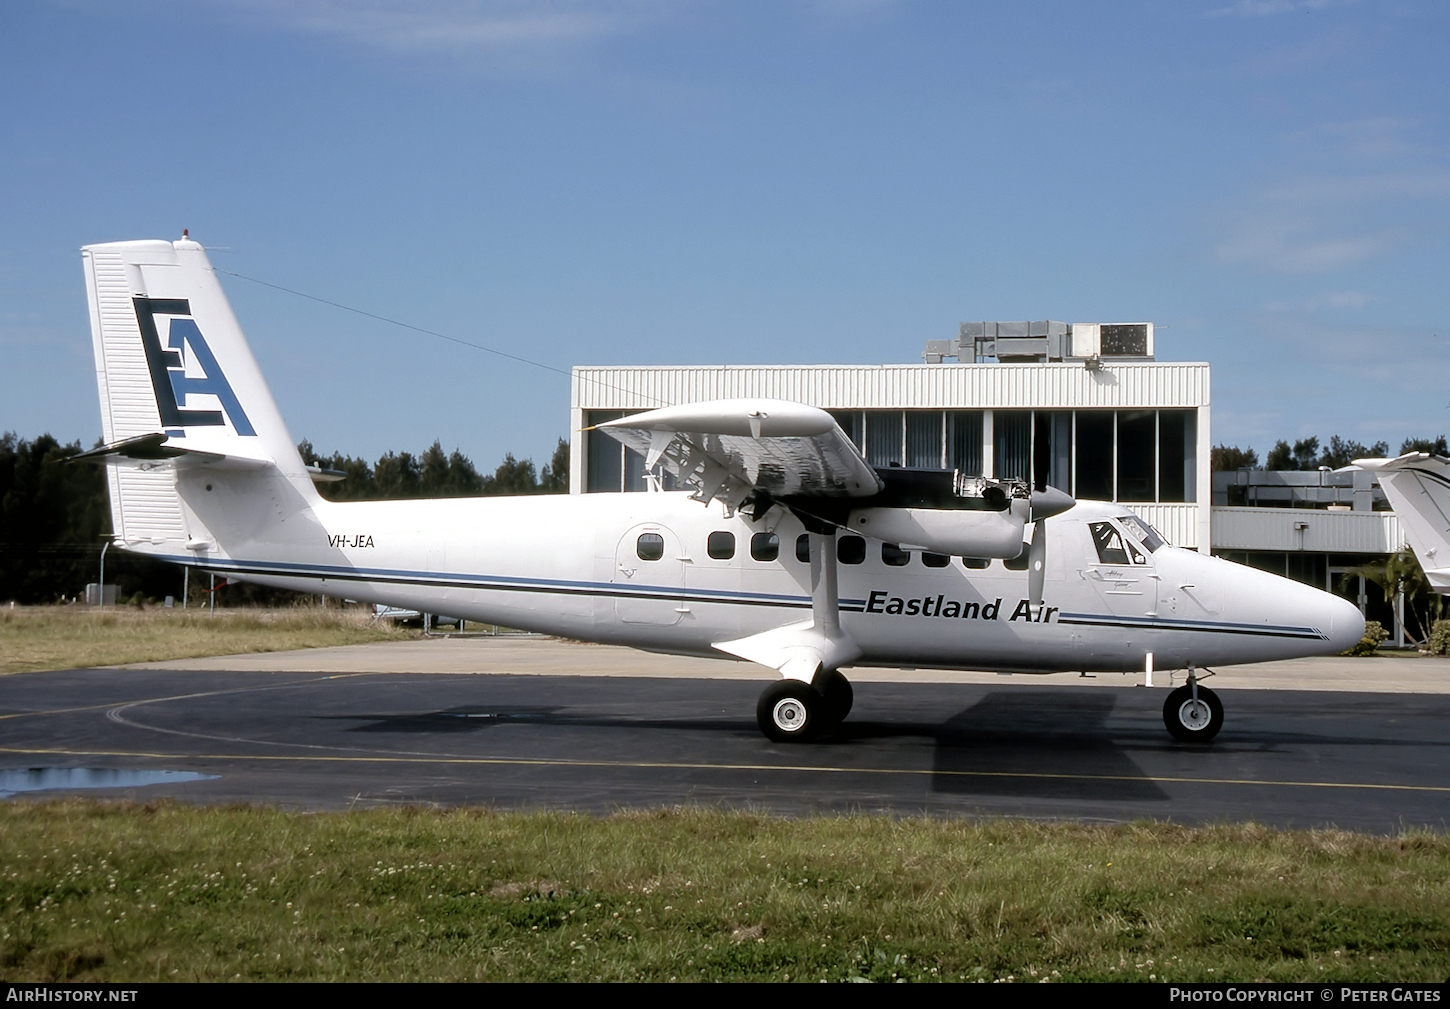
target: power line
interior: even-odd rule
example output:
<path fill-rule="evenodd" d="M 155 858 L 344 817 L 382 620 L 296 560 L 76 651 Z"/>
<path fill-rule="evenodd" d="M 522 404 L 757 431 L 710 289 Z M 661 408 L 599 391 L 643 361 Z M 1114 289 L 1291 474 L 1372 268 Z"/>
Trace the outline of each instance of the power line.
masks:
<path fill-rule="evenodd" d="M 348 312 L 379 321 L 537 368 L 572 379 L 574 374 L 558 367 L 394 319 L 280 285 L 219 268 L 213 267 L 214 272 L 228 275 Z M 639 392 L 595 379 L 583 379 L 601 387 L 638 396 L 664 406 L 663 401 L 651 396 L 642 396 Z"/>

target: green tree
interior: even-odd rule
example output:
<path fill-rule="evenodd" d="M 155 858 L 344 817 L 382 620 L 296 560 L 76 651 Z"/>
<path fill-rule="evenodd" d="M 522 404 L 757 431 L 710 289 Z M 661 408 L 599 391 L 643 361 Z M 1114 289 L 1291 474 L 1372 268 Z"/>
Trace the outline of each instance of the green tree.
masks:
<path fill-rule="evenodd" d="M 1407 548 L 1381 560 L 1372 561 L 1354 570 L 1341 575 L 1341 587 L 1348 587 L 1354 578 L 1362 576 L 1380 587 L 1388 601 L 1401 591 L 1405 597 L 1404 620 L 1406 635 L 1423 645 L 1427 643 L 1435 621 L 1442 617 L 1444 610 L 1444 597 L 1433 591 L 1413 550 Z"/>
<path fill-rule="evenodd" d="M 569 463 L 570 451 L 569 442 L 560 437 L 549 464 L 544 467 L 539 483 L 539 491 L 543 493 L 567 493 L 569 489 L 570 475 Z"/>
<path fill-rule="evenodd" d="M 1434 439 L 1424 438 L 1406 438 L 1398 451 L 1401 455 L 1411 452 L 1423 452 L 1442 457 L 1450 457 L 1450 445 L 1447 445 L 1447 438 L 1443 434 Z"/>
<path fill-rule="evenodd" d="M 1242 469 L 1259 469 L 1259 461 L 1257 453 L 1253 448 L 1243 449 L 1234 446 L 1220 445 L 1212 448 L 1211 453 L 1211 469 L 1216 472 L 1223 471 L 1236 471 Z"/>
<path fill-rule="evenodd" d="M 1318 462 L 1321 467 L 1327 466 L 1331 469 L 1338 469 L 1348 465 L 1358 458 L 1371 458 L 1382 457 L 1388 454 L 1388 444 L 1382 441 L 1368 447 L 1356 441 L 1344 439 L 1337 435 L 1333 435 Z"/>
<path fill-rule="evenodd" d="M 373 471 L 378 499 L 416 498 L 420 496 L 422 484 L 418 461 L 408 452 L 398 453 L 390 452 L 378 460 Z"/>
<path fill-rule="evenodd" d="M 491 495 L 511 495 L 532 494 L 538 491 L 538 482 L 535 466 L 531 459 L 519 461 L 509 452 L 492 477 L 486 478 L 484 493 Z"/>
<path fill-rule="evenodd" d="M 1292 448 L 1286 440 L 1278 440 L 1268 453 L 1265 463 L 1265 469 L 1271 471 L 1281 471 L 1297 469 L 1293 456 Z"/>

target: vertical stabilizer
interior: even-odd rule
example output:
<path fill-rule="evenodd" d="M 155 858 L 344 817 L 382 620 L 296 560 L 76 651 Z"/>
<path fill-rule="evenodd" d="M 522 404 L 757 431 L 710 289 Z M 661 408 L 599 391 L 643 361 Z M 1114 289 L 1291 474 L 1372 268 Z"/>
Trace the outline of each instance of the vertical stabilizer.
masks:
<path fill-rule="evenodd" d="M 108 468 L 115 536 L 120 543 L 136 549 L 212 539 L 183 501 L 187 469 L 267 472 L 269 483 L 279 479 L 296 493 L 285 496 L 304 503 L 317 500 L 309 476 L 271 396 L 202 246 L 184 237 L 179 242 L 141 241 L 89 246 L 83 249 L 104 439 L 113 451 Z"/>

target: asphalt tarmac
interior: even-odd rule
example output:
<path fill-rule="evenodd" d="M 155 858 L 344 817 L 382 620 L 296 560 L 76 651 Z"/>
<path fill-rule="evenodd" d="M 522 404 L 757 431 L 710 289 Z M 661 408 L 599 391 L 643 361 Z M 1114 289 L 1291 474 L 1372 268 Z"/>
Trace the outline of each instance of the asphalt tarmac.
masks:
<path fill-rule="evenodd" d="M 82 794 L 143 801 L 161 795 L 197 803 L 262 803 L 305 810 L 415 803 L 594 812 L 681 805 L 755 809 L 791 815 L 861 812 L 1115 822 L 1146 818 L 1192 824 L 1252 821 L 1283 827 L 1337 826 L 1382 834 L 1418 827 L 1445 829 L 1450 807 L 1450 702 L 1445 663 L 1431 660 L 1315 660 L 1250 667 L 1210 680 L 1227 708 L 1225 728 L 1211 746 L 1177 745 L 1162 726 L 1165 677 L 1053 677 L 855 672 L 856 706 L 838 731 L 813 744 L 781 746 L 764 740 L 754 722 L 755 699 L 771 674 L 747 665 L 649 656 L 627 650 L 544 641 L 444 641 L 430 655 L 442 671 L 395 672 L 429 665 L 429 641 L 410 652 L 385 646 L 15 675 L 0 679 L 0 771 L 4 781 L 59 785 L 30 795 L 80 792 L 76 784 L 108 784 Z M 157 784 L 125 785 L 131 772 L 150 772 Z"/>

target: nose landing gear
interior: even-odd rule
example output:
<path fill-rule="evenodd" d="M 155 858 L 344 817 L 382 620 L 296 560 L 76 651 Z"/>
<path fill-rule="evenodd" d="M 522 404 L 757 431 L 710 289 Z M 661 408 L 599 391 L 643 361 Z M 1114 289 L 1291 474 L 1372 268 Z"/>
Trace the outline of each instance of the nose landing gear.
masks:
<path fill-rule="evenodd" d="M 1189 683 L 1172 691 L 1165 702 L 1163 712 L 1165 725 L 1171 735 L 1181 742 L 1207 743 L 1213 739 L 1221 729 L 1224 719 L 1223 706 L 1215 692 L 1198 684 L 1194 670 L 1189 669 Z"/>

